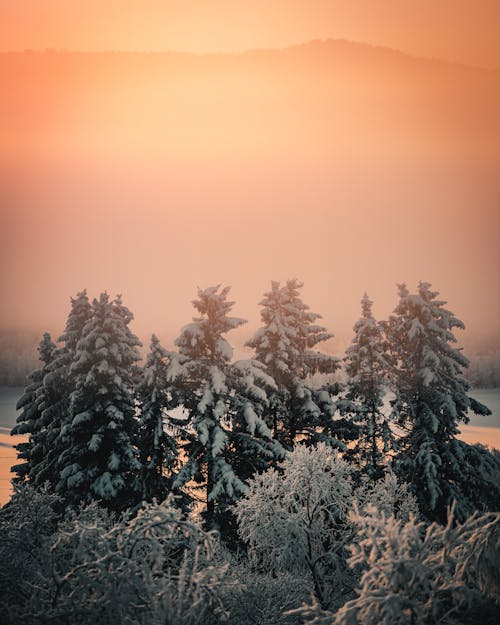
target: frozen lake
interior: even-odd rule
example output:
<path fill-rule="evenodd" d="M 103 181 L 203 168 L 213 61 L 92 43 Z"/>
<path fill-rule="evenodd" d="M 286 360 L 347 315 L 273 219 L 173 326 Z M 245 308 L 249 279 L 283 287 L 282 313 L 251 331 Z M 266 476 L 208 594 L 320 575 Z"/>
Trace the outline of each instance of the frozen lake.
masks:
<path fill-rule="evenodd" d="M 9 435 L 10 431 L 15 423 L 17 413 L 14 406 L 23 393 L 24 389 L 20 387 L 0 387 L 0 505 L 6 502 L 10 494 L 10 467 L 15 463 L 16 457 L 12 444 L 16 442 L 14 438 Z M 494 447 L 500 448 L 500 389 L 476 389 L 471 392 L 472 396 L 489 407 L 493 414 L 489 417 L 480 417 L 472 414 L 470 423 L 461 425 L 461 438 L 469 443 L 479 442 Z"/>

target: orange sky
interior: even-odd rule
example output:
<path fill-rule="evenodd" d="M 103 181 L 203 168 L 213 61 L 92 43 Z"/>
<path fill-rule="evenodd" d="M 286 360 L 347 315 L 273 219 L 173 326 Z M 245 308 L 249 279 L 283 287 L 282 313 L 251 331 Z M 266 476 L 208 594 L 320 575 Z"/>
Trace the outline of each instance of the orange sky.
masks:
<path fill-rule="evenodd" d="M 125 50 L 176 50 L 196 52 L 237 51 L 258 47 L 280 47 L 317 38 L 345 38 L 393 47 L 412 54 L 439 57 L 491 67 L 500 67 L 500 3 L 495 0 L 331 0 L 86 0 L 3 0 L 0 4 L 0 45 L 2 50 L 43 49 L 49 47 L 88 50 L 116 49 Z"/>
<path fill-rule="evenodd" d="M 222 282 L 233 286 L 235 313 L 251 321 L 242 338 L 258 325 L 258 302 L 271 280 L 304 279 L 304 298 L 334 333 L 349 337 L 364 289 L 375 301 L 375 314 L 385 317 L 395 305 L 396 282 L 407 281 L 412 288 L 420 278 L 432 282 L 476 337 L 500 334 L 499 234 L 500 230 L 500 74 L 423 61 L 369 46 L 333 42 L 298 47 L 289 51 L 227 56 L 30 54 L 0 55 L 0 330 L 11 328 L 62 330 L 71 295 L 86 286 L 92 296 L 103 290 L 122 294 L 136 316 L 135 329 L 143 336 L 154 331 L 169 344 L 190 317 L 196 288 Z M 82 13 L 80 1 L 1 2 L 0 39 L 4 48 L 168 48 L 201 51 L 283 45 L 330 35 L 381 43 L 428 57 L 442 56 L 485 65 L 498 65 L 492 33 L 497 3 L 441 2 L 269 2 L 219 2 L 88 1 Z"/>

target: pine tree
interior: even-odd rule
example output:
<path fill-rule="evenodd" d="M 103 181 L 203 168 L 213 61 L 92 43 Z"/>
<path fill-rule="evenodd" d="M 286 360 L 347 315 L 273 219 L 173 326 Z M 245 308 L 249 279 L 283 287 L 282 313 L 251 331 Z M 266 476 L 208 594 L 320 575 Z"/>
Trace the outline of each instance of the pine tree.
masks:
<path fill-rule="evenodd" d="M 45 333 L 38 347 L 39 359 L 43 363 L 41 368 L 34 371 L 28 377 L 29 382 L 24 393 L 16 405 L 16 410 L 23 410 L 16 420 L 16 424 L 12 430 L 10 435 L 28 435 L 28 440 L 13 446 L 17 451 L 18 459 L 25 461 L 12 467 L 11 471 L 17 475 L 12 480 L 17 483 L 30 480 L 33 471 L 43 458 L 44 444 L 43 446 L 44 428 L 42 414 L 44 389 L 43 380 L 52 361 L 56 346 L 52 341 L 49 333 Z"/>
<path fill-rule="evenodd" d="M 93 301 L 91 318 L 84 326 L 70 370 L 75 382 L 75 388 L 71 395 L 71 421 L 62 428 L 61 438 L 65 446 L 60 459 L 60 479 L 57 488 L 71 506 L 97 499 L 111 509 L 122 509 L 130 504 L 134 497 L 132 485 L 139 467 L 133 442 L 136 425 L 133 382 L 135 371 L 135 364 L 140 358 L 137 348 L 141 343 L 128 327 L 132 314 L 123 305 L 120 298 L 110 302 L 108 294 L 103 293 L 98 300 Z"/>
<path fill-rule="evenodd" d="M 192 303 L 200 315 L 184 328 L 176 341 L 179 351 L 170 361 L 168 373 L 175 405 L 183 407 L 188 420 L 177 422 L 187 429 L 187 440 L 183 447 L 186 460 L 175 480 L 174 487 L 181 487 L 193 479 L 204 492 L 202 499 L 206 505 L 206 525 L 211 528 L 218 523 L 226 507 L 246 491 L 245 480 L 255 471 L 267 467 L 272 461 L 281 457 L 282 449 L 272 438 L 271 433 L 262 416 L 267 400 L 266 391 L 273 383 L 260 364 L 253 361 L 241 361 L 231 364 L 233 350 L 223 335 L 229 331 L 242 325 L 246 321 L 228 315 L 234 303 L 227 300 L 229 286 L 220 290 L 220 285 L 198 291 L 198 298 Z"/>
<path fill-rule="evenodd" d="M 400 302 L 386 325 L 391 347 L 398 364 L 393 407 L 401 426 L 406 427 L 408 432 L 401 442 L 402 448 L 396 459 L 395 467 L 398 474 L 411 485 L 418 499 L 421 511 L 431 520 L 445 521 L 447 507 L 456 499 L 456 517 L 463 519 L 481 504 L 476 484 L 483 483 L 483 493 L 488 471 L 494 473 L 493 456 L 489 459 L 471 446 L 458 440 L 459 422 L 468 422 L 467 410 L 484 415 L 491 414 L 488 408 L 468 395 L 469 385 L 463 374 L 469 362 L 455 344 L 454 328 L 464 329 L 464 324 L 445 308 L 445 302 L 437 299 L 438 293 L 433 291 L 428 283 L 420 282 L 416 294 L 410 294 L 405 285 L 399 285 Z M 487 486 L 498 506 L 498 485 L 491 481 Z"/>
<path fill-rule="evenodd" d="M 333 417 L 336 407 L 331 396 L 339 391 L 337 384 L 325 384 L 314 390 L 307 378 L 316 373 L 327 374 L 335 372 L 339 366 L 339 359 L 311 349 L 316 345 L 333 337 L 325 328 L 314 323 L 322 316 L 310 311 L 308 306 L 303 303 L 299 295 L 302 284 L 296 280 L 290 280 L 281 288 L 279 282 L 272 282 L 271 290 L 266 293 L 261 303 L 261 317 L 263 325 L 246 344 L 255 350 L 257 360 L 264 364 L 278 387 L 270 395 L 270 406 L 265 415 L 275 437 L 290 449 L 299 438 L 311 442 L 323 441 L 335 446 L 342 446 L 338 439 Z"/>
<path fill-rule="evenodd" d="M 142 374 L 137 394 L 141 410 L 137 434 L 137 444 L 141 466 L 138 489 L 142 500 L 150 502 L 154 499 L 160 502 L 165 499 L 171 489 L 172 473 L 177 463 L 178 454 L 175 437 L 166 428 L 168 417 L 167 409 L 171 406 L 168 391 L 167 372 L 169 353 L 160 343 L 159 339 L 153 334 L 151 340 L 150 350 Z"/>
<path fill-rule="evenodd" d="M 59 481 L 59 469 L 58 464 L 60 455 L 64 448 L 64 444 L 61 439 L 61 429 L 68 421 L 70 414 L 70 396 L 74 389 L 74 380 L 70 373 L 70 367 L 75 355 L 76 346 L 86 323 L 91 317 L 91 307 L 85 290 L 77 294 L 75 298 L 71 298 L 71 308 L 63 335 L 58 340 L 60 347 L 54 350 L 52 360 L 47 367 L 43 380 L 43 401 L 39 405 L 44 426 L 43 437 L 44 452 L 41 460 L 30 473 L 30 477 L 33 484 L 40 487 L 47 481 L 54 489 Z"/>
<path fill-rule="evenodd" d="M 354 326 L 355 337 L 347 350 L 345 360 L 345 370 L 348 377 L 346 398 L 349 406 L 347 410 L 358 429 L 358 439 L 349 453 L 374 480 L 383 475 L 383 468 L 388 451 L 396 450 L 396 442 L 388 420 L 383 411 L 383 400 L 391 369 L 386 343 L 381 325 L 374 318 L 372 312 L 372 302 L 365 293 L 361 301 L 362 315 Z"/>

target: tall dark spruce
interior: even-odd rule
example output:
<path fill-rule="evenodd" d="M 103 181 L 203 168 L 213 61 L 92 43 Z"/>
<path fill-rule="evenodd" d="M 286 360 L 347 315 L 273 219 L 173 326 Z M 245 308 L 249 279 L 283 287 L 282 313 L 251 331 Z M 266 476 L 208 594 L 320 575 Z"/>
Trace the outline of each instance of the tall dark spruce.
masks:
<path fill-rule="evenodd" d="M 276 438 L 290 449 L 298 439 L 311 443 L 322 441 L 335 446 L 344 447 L 340 440 L 342 420 L 335 422 L 333 418 L 336 406 L 332 398 L 339 390 L 338 385 L 328 382 L 314 388 L 309 378 L 314 374 L 331 374 L 339 368 L 339 358 L 311 349 L 334 336 L 315 323 L 321 316 L 310 311 L 299 295 L 302 284 L 296 280 L 289 280 L 283 287 L 277 282 L 272 282 L 270 291 L 265 294 L 261 304 L 261 317 L 263 325 L 246 344 L 255 350 L 257 360 L 263 364 L 276 383 L 276 387 L 270 391 L 266 418 Z"/>
<path fill-rule="evenodd" d="M 45 450 L 44 439 L 44 433 L 45 429 L 42 417 L 44 397 L 44 379 L 52 362 L 56 348 L 49 333 L 45 333 L 38 347 L 39 358 L 43 365 L 28 376 L 28 384 L 23 395 L 16 404 L 16 409 L 22 411 L 16 420 L 16 424 L 10 434 L 27 436 L 27 440 L 14 445 L 18 459 L 24 461 L 12 466 L 11 471 L 16 474 L 12 481 L 19 483 L 31 481 L 33 472 L 43 459 Z"/>
<path fill-rule="evenodd" d="M 32 483 L 39 488 L 47 482 L 54 490 L 60 478 L 59 467 L 60 456 L 64 448 L 64 443 L 61 438 L 61 430 L 69 421 L 71 413 L 70 406 L 70 396 L 74 389 L 74 380 L 70 370 L 76 351 L 76 347 L 85 326 L 91 315 L 91 308 L 86 291 L 84 290 L 71 299 L 71 308 L 67 321 L 64 333 L 58 339 L 59 347 L 54 350 L 52 359 L 47 368 L 43 381 L 43 400 L 40 404 L 44 428 L 42 433 L 44 452 L 40 461 L 32 470 L 30 475 Z"/>
<path fill-rule="evenodd" d="M 445 521 L 447 509 L 455 499 L 457 518 L 462 519 L 475 510 L 490 506 L 497 509 L 499 503 L 498 460 L 483 447 L 468 445 L 457 438 L 460 422 L 467 423 L 469 410 L 482 415 L 491 414 L 488 408 L 469 396 L 469 384 L 463 376 L 469 362 L 455 344 L 454 328 L 463 329 L 465 325 L 445 308 L 445 302 L 437 299 L 438 293 L 433 291 L 428 283 L 420 282 L 416 294 L 410 294 L 405 285 L 399 285 L 399 302 L 386 326 L 393 355 L 398 365 L 394 383 L 395 398 L 393 402 L 394 414 L 407 433 L 401 440 L 401 450 L 396 458 L 395 467 L 400 477 L 411 484 L 421 510 L 429 519 Z"/>
<path fill-rule="evenodd" d="M 371 301 L 365 293 L 361 301 L 362 315 L 354 326 L 355 337 L 346 352 L 345 363 L 345 370 L 348 377 L 346 399 L 346 412 L 357 428 L 357 440 L 347 453 L 372 479 L 380 478 L 387 461 L 388 453 L 397 450 L 396 442 L 389 420 L 384 411 L 384 398 L 389 381 L 392 367 L 387 350 L 387 346 L 381 325 L 373 318 Z"/>
<path fill-rule="evenodd" d="M 163 501 L 172 489 L 172 476 L 178 462 L 178 454 L 175 433 L 167 412 L 172 403 L 168 391 L 167 375 L 168 363 L 170 356 L 168 351 L 162 347 L 158 338 L 152 334 L 150 349 L 141 376 L 137 392 L 140 408 L 140 414 L 137 432 L 137 444 L 141 469 L 138 478 L 138 490 L 142 500 L 149 501 L 155 500 Z"/>
<path fill-rule="evenodd" d="M 92 316 L 85 325 L 77 346 L 70 372 L 74 379 L 74 389 L 71 395 L 70 421 L 62 428 L 61 437 L 64 447 L 60 460 L 61 473 L 57 489 L 69 504 L 73 506 L 96 499 L 110 509 L 121 510 L 131 505 L 138 498 L 134 488 L 140 466 L 136 457 L 136 450 L 133 444 L 136 426 L 134 398 L 134 382 L 137 371 L 135 364 L 140 358 L 137 347 L 141 344 L 128 326 L 133 317 L 130 311 L 123 305 L 120 296 L 112 302 L 104 292 L 92 305 Z"/>
<path fill-rule="evenodd" d="M 226 300 L 229 287 L 221 289 L 217 286 L 198 291 L 198 298 L 192 303 L 200 315 L 184 328 L 176 341 L 179 351 L 170 361 L 168 373 L 174 404 L 184 410 L 185 418 L 177 418 L 177 424 L 186 430 L 186 439 L 181 446 L 185 460 L 174 482 L 176 488 L 185 487 L 205 505 L 205 519 L 208 527 L 220 526 L 228 506 L 247 490 L 245 480 L 256 471 L 264 469 L 284 455 L 281 446 L 276 442 L 263 418 L 263 413 L 268 403 L 266 391 L 274 387 L 274 383 L 259 362 L 245 360 L 232 363 L 233 349 L 224 337 L 227 332 L 242 325 L 246 321 L 228 315 L 234 303 Z"/>

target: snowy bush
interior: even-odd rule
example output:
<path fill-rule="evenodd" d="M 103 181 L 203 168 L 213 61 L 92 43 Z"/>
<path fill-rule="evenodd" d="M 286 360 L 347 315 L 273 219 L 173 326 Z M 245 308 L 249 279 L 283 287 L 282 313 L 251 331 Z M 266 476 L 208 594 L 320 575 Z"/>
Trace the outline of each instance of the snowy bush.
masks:
<path fill-rule="evenodd" d="M 168 500 L 162 504 L 146 504 L 134 518 L 123 517 L 118 520 L 109 512 L 94 503 L 64 520 L 56 532 L 36 548 L 37 553 L 29 564 L 30 576 L 10 607 L 10 622 L 31 624 L 45 622 L 60 624 L 92 624 L 197 625 L 226 615 L 218 595 L 226 568 L 214 560 L 216 542 L 213 535 L 205 532 L 194 522 L 185 518 Z"/>
<path fill-rule="evenodd" d="M 59 497 L 49 493 L 46 487 L 38 490 L 26 485 L 18 485 L 10 502 L 0 509 L 0 612 L 3 623 L 15 625 L 24 621 L 19 617 L 21 606 L 29 601 L 33 591 L 50 573 L 50 551 L 51 537 L 56 527 L 57 514 L 55 510 L 60 503 Z"/>
<path fill-rule="evenodd" d="M 404 486 L 399 486 L 392 474 L 379 484 L 354 486 L 354 469 L 327 445 L 320 444 L 315 447 L 297 446 L 280 465 L 280 471 L 272 469 L 251 479 L 247 493 L 235 506 L 240 535 L 247 545 L 249 561 L 259 570 L 274 574 L 286 572 L 299 576 L 308 574 L 314 594 L 324 608 L 335 598 L 351 590 L 352 573 L 348 571 L 346 563 L 346 546 L 354 539 L 355 525 L 347 519 L 353 505 L 366 506 L 373 502 L 389 513 L 397 511 L 406 516 L 415 509 L 415 502 Z"/>
<path fill-rule="evenodd" d="M 293 613 L 301 615 L 308 625 L 417 625 L 467 623 L 494 623 L 500 597 L 500 576 L 498 567 L 500 540 L 500 514 L 480 515 L 476 513 L 460 525 L 455 524 L 452 510 L 446 526 L 435 523 L 427 527 L 412 515 L 407 522 L 379 512 L 372 507 L 364 513 L 355 512 L 349 516 L 359 529 L 358 540 L 350 546 L 349 566 L 363 569 L 356 597 L 344 605 L 336 614 L 322 610 L 320 605 L 304 606 Z"/>
<path fill-rule="evenodd" d="M 289 573 L 281 573 L 277 574 L 265 573 L 258 574 L 250 564 L 241 559 L 233 563 L 229 557 L 230 563 L 227 575 L 233 583 L 224 587 L 222 597 L 229 614 L 227 625 L 301 625 L 302 619 L 298 616 L 287 616 L 287 612 L 296 608 L 309 599 L 309 593 L 307 581 Z"/>

